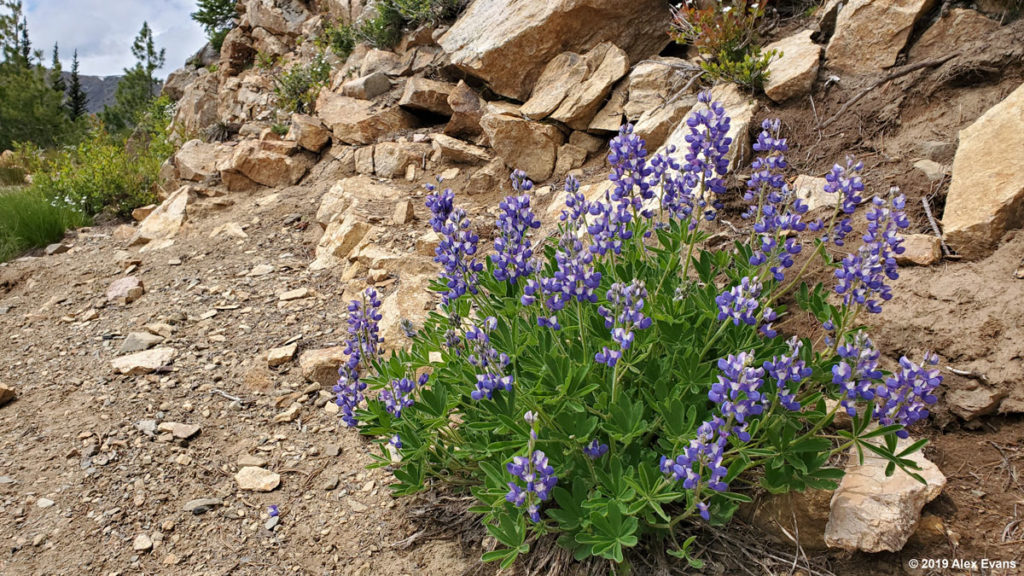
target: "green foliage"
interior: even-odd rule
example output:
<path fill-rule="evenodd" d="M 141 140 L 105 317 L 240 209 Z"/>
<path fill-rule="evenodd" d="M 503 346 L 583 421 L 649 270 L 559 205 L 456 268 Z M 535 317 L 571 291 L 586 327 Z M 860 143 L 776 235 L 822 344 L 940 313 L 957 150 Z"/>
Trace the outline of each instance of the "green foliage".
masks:
<path fill-rule="evenodd" d="M 237 15 L 236 6 L 236 0 L 197 0 L 198 8 L 196 12 L 191 13 L 191 18 L 202 26 L 206 32 L 211 46 L 219 52 L 224 39 L 229 31 L 235 27 Z"/>
<path fill-rule="evenodd" d="M 382 0 L 376 4 L 376 14 L 355 26 L 340 22 L 326 27 L 322 36 L 318 40 L 318 44 L 329 47 L 338 57 L 345 58 L 350 54 L 357 42 L 364 42 L 379 49 L 386 49 L 395 45 L 400 39 L 403 28 L 417 26 L 427 23 L 435 23 L 455 17 L 466 4 L 465 0 Z"/>
<path fill-rule="evenodd" d="M 401 37 L 401 31 L 405 21 L 399 11 L 390 2 L 379 2 L 377 6 L 377 14 L 366 20 L 356 28 L 355 33 L 357 39 L 379 49 L 386 49 L 395 45 Z"/>
<path fill-rule="evenodd" d="M 36 190 L 27 188 L 0 188 L 0 262 L 6 261 L 32 248 L 45 246 L 61 239 L 67 229 L 82 226 L 88 224 L 88 218 L 83 214 L 67 206 L 52 202 L 45 196 Z"/>
<path fill-rule="evenodd" d="M 278 106 L 286 112 L 306 113 L 311 111 L 321 88 L 329 81 L 330 65 L 322 54 L 317 54 L 307 65 L 296 64 L 276 79 L 275 94 L 278 100 Z"/>
<path fill-rule="evenodd" d="M 443 20 L 455 17 L 466 3 L 462 0 L 392 0 L 393 7 L 404 20 L 411 26 L 417 26 L 424 23 L 436 23 Z"/>
<path fill-rule="evenodd" d="M 712 80 L 730 82 L 756 91 L 762 89 L 769 76 L 768 67 L 772 60 L 782 55 L 773 50 L 763 54 L 756 46 L 739 61 L 730 60 L 726 58 L 721 58 L 713 60 L 701 60 L 700 66 Z"/>
<path fill-rule="evenodd" d="M 276 124 L 272 124 L 271 129 L 273 133 L 279 136 L 284 136 L 288 133 L 290 128 L 288 124 L 274 123 Z"/>
<path fill-rule="evenodd" d="M 165 49 L 155 49 L 154 35 L 145 21 L 140 31 L 133 42 L 132 52 L 137 61 L 136 65 L 126 70 L 118 84 L 115 95 L 115 105 L 106 107 L 100 115 L 107 129 L 112 132 L 123 132 L 133 127 L 138 123 L 140 115 L 145 113 L 158 92 L 159 82 L 154 76 L 155 71 L 163 66 L 165 59 Z"/>
<path fill-rule="evenodd" d="M 76 49 L 73 56 L 73 62 L 67 96 L 66 105 L 69 117 L 72 121 L 76 121 L 87 113 L 87 108 L 88 98 L 81 86 L 79 74 L 79 62 Z"/>
<path fill-rule="evenodd" d="M 355 31 L 352 26 L 346 23 L 339 22 L 325 27 L 323 34 L 316 39 L 317 45 L 320 49 L 329 48 L 334 54 L 343 59 L 348 57 L 354 48 L 356 43 L 356 38 Z"/>
<path fill-rule="evenodd" d="M 144 113 L 139 115 L 137 128 L 127 137 L 109 133 L 100 125 L 95 125 L 86 138 L 76 145 L 61 149 L 53 158 L 43 162 L 40 170 L 33 174 L 32 189 L 57 203 L 89 215 L 108 210 L 121 216 L 128 216 L 134 208 L 152 203 L 156 200 L 155 189 L 161 164 L 175 151 L 166 131 L 170 121 L 169 112 L 171 102 L 164 96 L 152 103 Z"/>
<path fill-rule="evenodd" d="M 267 54 L 260 52 L 256 54 L 255 64 L 258 69 L 265 70 L 271 70 L 277 66 L 279 62 L 279 58 L 272 54 Z"/>

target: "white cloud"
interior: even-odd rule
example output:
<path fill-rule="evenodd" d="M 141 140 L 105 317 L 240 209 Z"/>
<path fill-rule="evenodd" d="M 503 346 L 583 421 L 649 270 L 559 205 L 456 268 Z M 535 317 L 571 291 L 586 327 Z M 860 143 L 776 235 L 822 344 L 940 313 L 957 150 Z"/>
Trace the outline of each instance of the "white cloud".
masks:
<path fill-rule="evenodd" d="M 131 44 L 145 20 L 154 31 L 157 48 L 166 48 L 166 63 L 158 74 L 163 76 L 184 65 L 185 60 L 204 45 L 205 33 L 189 16 L 195 9 L 195 0 L 25 0 L 30 37 L 34 47 L 46 51 L 45 61 L 50 61 L 54 41 L 59 43 L 62 65 L 69 70 L 73 51 L 78 50 L 81 74 L 102 76 L 121 74 L 124 68 L 131 67 L 135 62 L 131 52 Z"/>

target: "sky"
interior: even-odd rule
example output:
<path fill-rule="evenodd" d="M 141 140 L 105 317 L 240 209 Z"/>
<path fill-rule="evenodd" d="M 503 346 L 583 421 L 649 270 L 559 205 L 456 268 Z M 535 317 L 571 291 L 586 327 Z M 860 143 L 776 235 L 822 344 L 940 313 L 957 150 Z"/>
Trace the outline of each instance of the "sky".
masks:
<path fill-rule="evenodd" d="M 44 50 L 44 63 L 51 61 L 54 42 L 58 42 L 61 62 L 65 70 L 70 70 L 73 51 L 78 50 L 80 73 L 84 75 L 106 76 L 123 74 L 123 69 L 133 66 L 135 61 L 131 53 L 131 44 L 145 21 L 154 30 L 156 47 L 166 49 L 165 66 L 157 73 L 161 78 L 183 66 L 187 58 L 199 50 L 206 42 L 203 29 L 190 18 L 190 13 L 196 8 L 194 0 L 23 0 L 32 48 Z"/>

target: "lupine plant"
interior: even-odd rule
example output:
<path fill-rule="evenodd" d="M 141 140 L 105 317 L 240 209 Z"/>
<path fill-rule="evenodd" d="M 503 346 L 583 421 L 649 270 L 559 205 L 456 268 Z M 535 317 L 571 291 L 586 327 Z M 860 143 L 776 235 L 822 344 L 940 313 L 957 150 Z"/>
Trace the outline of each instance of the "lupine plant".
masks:
<path fill-rule="evenodd" d="M 872 201 L 860 246 L 852 247 L 852 220 L 865 188 L 854 160 L 833 168 L 824 191 L 837 197 L 830 216 L 810 222 L 807 208 L 785 182 L 787 146 L 778 121 L 766 121 L 754 148 L 758 154 L 744 194 L 726 188 L 730 143 L 727 113 L 704 92 L 701 109 L 690 116 L 686 149 L 651 156 L 627 125 L 610 144 L 611 186 L 609 193 L 589 201 L 571 176 L 564 185 L 564 207 L 555 234 L 538 238 L 529 180 L 519 171 L 511 175 L 514 192 L 500 206 L 493 257 L 478 256 L 478 236 L 450 190 L 432 189 L 426 204 L 441 240 L 435 255 L 444 272 L 435 286 L 442 302 L 420 330 L 408 329 L 413 345 L 381 357 L 376 327 L 379 300 L 372 290 L 350 306 L 348 353 L 336 391 L 345 422 L 381 440 L 380 466 L 394 466 L 394 493 L 403 495 L 441 486 L 473 493 L 483 523 L 500 545 L 483 558 L 508 566 L 547 534 L 579 558 L 602 557 L 628 572 L 629 548 L 658 541 L 670 553 L 699 566 L 685 528 L 695 523 L 725 524 L 756 489 L 774 493 L 833 488 L 842 475 L 843 455 L 873 453 L 890 461 L 889 472 L 916 475 L 912 455 L 924 442 L 897 444 L 909 426 L 926 417 L 941 379 L 929 353 L 919 365 L 904 356 L 889 373 L 863 326 L 864 315 L 878 313 L 891 295 L 890 282 L 898 277 L 895 256 L 903 250 L 898 230 L 907 226 L 903 199 L 894 189 Z M 730 193 L 744 197 L 750 233 L 725 250 L 708 250 L 707 241 Z M 835 285 L 809 287 L 803 279 L 813 260 L 834 269 Z M 783 334 L 787 316 L 810 313 L 822 327 L 808 334 Z M 838 411 L 852 415 L 852 426 L 835 426 Z"/>

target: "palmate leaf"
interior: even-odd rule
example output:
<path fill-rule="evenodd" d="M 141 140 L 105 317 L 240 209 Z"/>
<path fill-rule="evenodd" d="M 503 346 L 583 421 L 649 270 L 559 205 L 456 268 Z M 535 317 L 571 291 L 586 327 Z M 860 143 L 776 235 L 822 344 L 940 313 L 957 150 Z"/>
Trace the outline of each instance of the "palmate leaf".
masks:
<path fill-rule="evenodd" d="M 591 546 L 593 554 L 621 563 L 623 559 L 623 548 L 634 547 L 638 541 L 636 534 L 638 523 L 636 517 L 623 517 L 618 505 L 613 502 L 607 507 L 607 511 L 603 514 L 597 511 L 591 513 L 590 519 L 593 531 L 592 533 L 580 533 L 576 535 L 576 542 Z"/>

